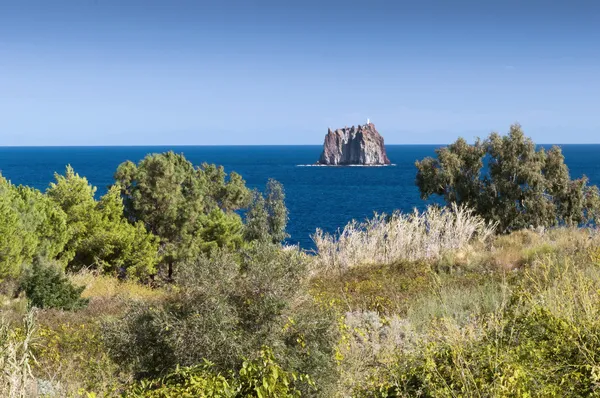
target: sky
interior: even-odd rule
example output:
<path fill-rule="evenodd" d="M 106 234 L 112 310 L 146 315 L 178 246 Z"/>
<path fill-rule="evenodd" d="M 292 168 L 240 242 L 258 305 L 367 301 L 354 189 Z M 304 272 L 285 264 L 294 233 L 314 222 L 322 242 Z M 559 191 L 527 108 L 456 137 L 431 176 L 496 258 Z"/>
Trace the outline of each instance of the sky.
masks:
<path fill-rule="evenodd" d="M 209 1 L 163 0 L 0 0 L 0 145 L 171 145 L 322 144 L 326 129 L 362 124 L 369 118 L 389 144 L 445 144 L 461 136 L 469 140 L 486 136 L 492 131 L 507 132 L 511 123 L 520 122 L 526 134 L 539 143 L 600 143 L 600 1 L 472 0 L 353 1 L 349 0 Z"/>

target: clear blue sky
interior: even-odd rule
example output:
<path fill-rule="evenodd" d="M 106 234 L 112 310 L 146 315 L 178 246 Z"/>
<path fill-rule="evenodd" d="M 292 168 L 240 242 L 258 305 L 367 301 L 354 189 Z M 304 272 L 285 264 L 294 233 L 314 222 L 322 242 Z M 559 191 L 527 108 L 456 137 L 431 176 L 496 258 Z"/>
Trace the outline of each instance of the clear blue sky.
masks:
<path fill-rule="evenodd" d="M 600 3 L 595 1 L 475 0 L 318 1 L 86 0 L 0 0 L 0 145 L 301 144 L 321 144 L 327 128 L 362 123 L 369 117 L 390 144 L 448 143 L 460 135 L 470 139 L 496 130 L 504 133 L 512 122 L 519 121 L 530 136 L 540 143 L 600 143 Z"/>

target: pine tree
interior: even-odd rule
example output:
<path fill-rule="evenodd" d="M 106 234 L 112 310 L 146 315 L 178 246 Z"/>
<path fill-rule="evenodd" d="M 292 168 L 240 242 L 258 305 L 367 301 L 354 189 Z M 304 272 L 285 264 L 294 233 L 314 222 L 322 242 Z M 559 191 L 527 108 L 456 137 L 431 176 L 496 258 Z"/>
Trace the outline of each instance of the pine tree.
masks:
<path fill-rule="evenodd" d="M 200 167 L 195 167 L 183 155 L 170 152 L 148 155 L 136 165 L 132 162 L 125 162 L 119 166 L 115 175 L 116 183 L 124 199 L 125 213 L 131 223 L 141 222 L 147 230 L 160 238 L 160 249 L 163 254 L 163 265 L 166 270 L 168 279 L 172 279 L 176 264 L 181 263 L 215 246 L 235 247 L 242 236 L 239 217 L 233 213 L 249 204 L 250 191 L 246 187 L 243 179 L 237 173 L 226 174 L 223 168 L 214 165 L 204 164 Z M 219 236 L 219 231 L 226 235 Z"/>

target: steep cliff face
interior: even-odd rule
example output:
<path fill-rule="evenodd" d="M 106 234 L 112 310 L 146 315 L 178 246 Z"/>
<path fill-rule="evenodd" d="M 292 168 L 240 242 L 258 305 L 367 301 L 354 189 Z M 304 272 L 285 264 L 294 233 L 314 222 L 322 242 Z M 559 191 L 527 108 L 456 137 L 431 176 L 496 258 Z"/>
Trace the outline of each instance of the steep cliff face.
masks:
<path fill-rule="evenodd" d="M 373 123 L 369 123 L 355 127 L 345 128 L 332 131 L 330 128 L 325 138 L 323 151 L 317 164 L 328 165 L 389 165 L 390 162 L 386 154 L 383 137 L 377 131 Z"/>

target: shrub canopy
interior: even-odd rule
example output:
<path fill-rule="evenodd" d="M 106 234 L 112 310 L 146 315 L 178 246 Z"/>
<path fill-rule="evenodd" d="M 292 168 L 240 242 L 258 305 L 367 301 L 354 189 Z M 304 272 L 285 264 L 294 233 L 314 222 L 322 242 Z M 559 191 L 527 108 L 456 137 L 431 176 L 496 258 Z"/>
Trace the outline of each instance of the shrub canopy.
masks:
<path fill-rule="evenodd" d="M 27 269 L 22 278 L 20 285 L 20 289 L 24 291 L 29 302 L 32 306 L 40 308 L 55 308 L 65 310 L 75 310 L 83 307 L 88 304 L 88 299 L 80 298 L 85 286 L 78 287 L 73 285 L 65 275 L 61 268 L 56 264 L 48 263 L 35 259 L 31 268 Z"/>
<path fill-rule="evenodd" d="M 264 345 L 271 346 L 282 359 L 282 366 L 302 374 L 310 374 L 321 389 L 328 383 L 334 371 L 333 348 L 337 337 L 333 315 L 330 311 L 319 311 L 313 301 L 304 297 L 302 290 L 308 276 L 308 257 L 296 249 L 285 249 L 269 242 L 258 242 L 242 249 L 236 254 L 221 249 L 209 256 L 201 256 L 185 266 L 176 274 L 177 292 L 161 305 L 141 305 L 135 307 L 120 319 L 105 324 L 105 339 L 116 362 L 133 370 L 138 377 L 153 377 L 165 375 L 177 365 L 192 366 L 206 359 L 213 362 L 216 370 L 238 369 L 241 357 L 250 357 Z"/>

